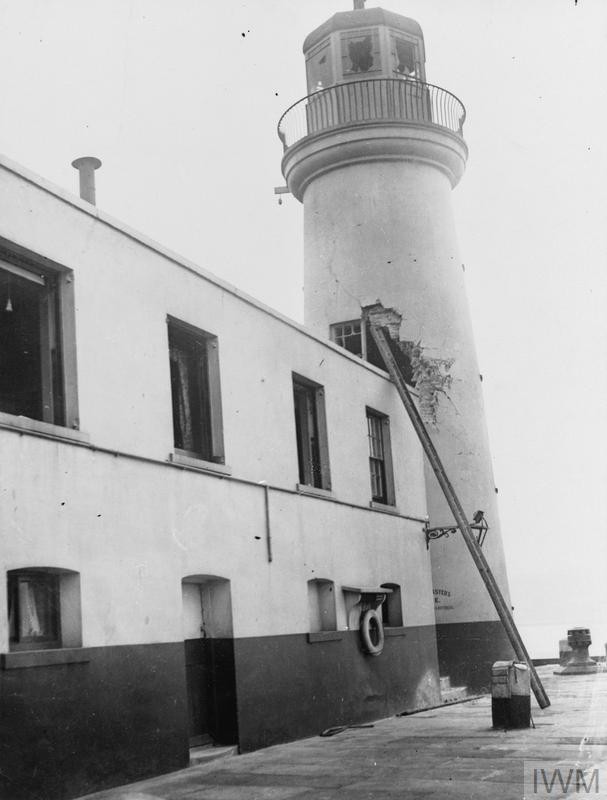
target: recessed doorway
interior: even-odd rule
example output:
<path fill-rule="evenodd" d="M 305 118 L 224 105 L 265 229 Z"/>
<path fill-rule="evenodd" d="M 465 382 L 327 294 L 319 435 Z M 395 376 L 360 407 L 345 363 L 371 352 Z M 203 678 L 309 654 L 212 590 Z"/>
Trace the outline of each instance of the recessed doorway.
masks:
<path fill-rule="evenodd" d="M 182 580 L 183 620 L 186 679 L 188 699 L 189 729 L 190 747 L 207 744 L 237 744 L 236 699 L 231 594 L 229 580 L 214 575 L 190 575 Z"/>

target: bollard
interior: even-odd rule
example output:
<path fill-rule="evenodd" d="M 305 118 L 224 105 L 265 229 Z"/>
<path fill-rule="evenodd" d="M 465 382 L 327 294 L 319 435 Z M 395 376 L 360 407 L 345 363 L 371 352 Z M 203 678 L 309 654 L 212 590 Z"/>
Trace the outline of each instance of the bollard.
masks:
<path fill-rule="evenodd" d="M 562 675 L 569 675 L 592 674 L 596 673 L 598 669 L 598 664 L 590 658 L 588 650 L 592 642 L 590 632 L 587 628 L 578 627 L 568 630 L 568 642 L 572 651 L 570 656 L 567 662 L 555 670 L 553 674 Z"/>
<path fill-rule="evenodd" d="M 513 661 L 498 661 L 492 665 L 492 719 L 494 728 L 506 729 L 530 727 L 530 672 L 526 664 Z"/>

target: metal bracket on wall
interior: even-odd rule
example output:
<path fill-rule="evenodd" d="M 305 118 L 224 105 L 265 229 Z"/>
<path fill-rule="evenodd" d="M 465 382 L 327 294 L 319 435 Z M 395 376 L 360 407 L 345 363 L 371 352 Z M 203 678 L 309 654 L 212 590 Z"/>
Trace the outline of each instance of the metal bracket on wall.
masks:
<path fill-rule="evenodd" d="M 424 528 L 425 528 L 426 548 L 429 549 L 430 541 L 444 537 L 447 537 L 457 532 L 460 526 L 456 524 L 429 528 L 426 521 Z M 484 512 L 480 510 L 474 513 L 473 518 L 473 522 L 468 526 L 473 530 L 477 531 L 477 540 L 479 547 L 482 547 L 487 533 L 489 529 L 488 523 L 484 516 Z"/>
<path fill-rule="evenodd" d="M 286 186 L 283 186 L 279 187 L 275 187 L 274 189 L 274 193 L 275 195 L 279 195 L 278 204 L 282 206 L 282 199 L 281 195 L 286 194 L 290 194 L 290 189 Z"/>

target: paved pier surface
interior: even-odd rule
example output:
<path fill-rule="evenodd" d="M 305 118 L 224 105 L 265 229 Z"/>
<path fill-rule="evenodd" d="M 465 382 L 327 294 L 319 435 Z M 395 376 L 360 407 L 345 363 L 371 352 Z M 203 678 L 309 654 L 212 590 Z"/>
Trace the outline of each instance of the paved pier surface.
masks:
<path fill-rule="evenodd" d="M 497 798 L 501 800 L 541 797 L 578 797 L 607 798 L 607 671 L 591 676 L 553 676 L 553 665 L 538 670 L 553 705 L 541 712 L 532 698 L 532 712 L 536 727 L 517 731 L 494 731 L 491 727 L 491 697 L 412 715 L 381 720 L 370 729 L 351 729 L 330 738 L 315 737 L 243 755 L 235 755 L 153 779 L 86 796 L 86 800 L 324 800 L 414 800 L 418 798 L 470 800 Z M 541 775 L 533 789 L 533 769 L 543 769 L 549 786 L 559 765 L 564 779 L 573 774 L 566 796 L 557 778 L 549 793 Z M 589 793 L 579 781 L 576 792 L 575 780 L 582 772 L 568 773 L 573 764 L 580 766 L 588 783 L 593 778 Z"/>

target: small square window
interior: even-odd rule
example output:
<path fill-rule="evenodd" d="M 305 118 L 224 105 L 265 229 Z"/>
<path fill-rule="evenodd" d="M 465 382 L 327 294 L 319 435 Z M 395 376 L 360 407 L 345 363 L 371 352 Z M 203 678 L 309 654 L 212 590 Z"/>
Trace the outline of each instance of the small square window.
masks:
<path fill-rule="evenodd" d="M 389 590 L 381 607 L 382 615 L 382 620 L 384 627 L 401 627 L 403 623 L 402 603 L 400 586 L 393 583 L 384 583 L 381 587 Z"/>
<path fill-rule="evenodd" d="M 81 610 L 80 599 L 80 575 L 76 572 L 64 569 L 40 567 L 27 567 L 29 568 L 9 571 L 7 575 L 9 638 L 9 650 L 14 651 L 51 649 L 82 646 Z"/>
<path fill-rule="evenodd" d="M 393 506 L 395 502 L 390 439 L 389 418 L 370 409 L 366 410 L 369 451 L 369 463 L 372 501 Z"/>
<path fill-rule="evenodd" d="M 219 377 L 218 346 L 216 337 L 170 318 L 168 324 L 174 444 L 176 449 L 189 456 L 219 463 L 224 463 L 223 437 Z"/>
<path fill-rule="evenodd" d="M 322 387 L 306 379 L 293 375 L 294 404 L 299 474 L 299 483 L 327 490 L 331 489 L 324 398 L 324 391 Z"/>
<path fill-rule="evenodd" d="M 361 326 L 361 320 L 354 320 L 354 321 L 339 323 L 332 325 L 330 331 L 332 341 L 358 357 L 365 358 L 366 353 L 364 333 Z"/>
<path fill-rule="evenodd" d="M 5 259 L 0 257 L 0 411 L 6 413 L 62 426 L 77 428 L 76 373 L 73 314 L 73 284 L 68 272 L 37 267 L 32 257 L 27 259 L 7 254 Z"/>
<path fill-rule="evenodd" d="M 384 361 L 371 333 L 369 322 L 364 319 L 337 323 L 330 325 L 330 340 L 357 356 L 362 358 L 380 369 L 387 371 Z M 410 359 L 400 348 L 394 354 L 408 384 L 414 385 L 413 371 Z"/>
<path fill-rule="evenodd" d="M 334 585 L 332 581 L 325 579 L 313 579 L 308 581 L 308 590 L 309 628 L 310 632 L 333 631 L 337 629 L 336 616 L 336 609 Z"/>
<path fill-rule="evenodd" d="M 60 647 L 59 607 L 59 585 L 58 576 L 54 574 L 20 571 L 9 575 L 8 580 L 9 632 L 10 649 L 41 649 Z"/>

